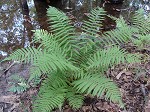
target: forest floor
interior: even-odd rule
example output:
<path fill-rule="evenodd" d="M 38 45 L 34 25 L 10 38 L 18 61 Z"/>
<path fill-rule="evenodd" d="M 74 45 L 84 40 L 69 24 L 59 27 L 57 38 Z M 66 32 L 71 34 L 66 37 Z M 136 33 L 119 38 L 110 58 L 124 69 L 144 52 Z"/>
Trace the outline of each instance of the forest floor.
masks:
<path fill-rule="evenodd" d="M 54 112 L 150 112 L 150 61 L 149 56 L 150 58 L 150 52 L 142 50 L 143 51 L 139 51 L 143 54 L 143 59 L 147 59 L 141 63 L 119 65 L 109 69 L 106 73 L 107 77 L 111 78 L 118 86 L 119 87 L 122 94 L 122 98 L 125 105 L 125 108 L 122 109 L 118 107 L 118 105 L 107 101 L 103 98 L 99 98 L 87 96 L 84 101 L 84 105 L 79 109 L 77 110 L 73 110 L 66 104 L 65 103 L 61 111 L 59 110 L 54 110 Z M 0 112 L 32 112 L 32 106 L 33 100 L 37 94 L 39 88 L 38 87 L 30 88 L 25 92 L 21 94 L 17 94 L 10 92 L 9 93 L 9 89 L 11 86 L 10 82 L 9 84 L 10 78 L 8 78 L 15 74 L 18 74 L 26 79 L 29 77 L 29 71 L 30 65 L 16 64 L 15 64 L 9 68 L 9 66 L 12 64 L 8 62 L 6 63 L 1 63 L 0 68 Z M 9 69 L 6 71 L 7 67 Z M 133 52 L 135 51 L 130 51 Z M 144 58 L 147 57 L 149 58 Z"/>

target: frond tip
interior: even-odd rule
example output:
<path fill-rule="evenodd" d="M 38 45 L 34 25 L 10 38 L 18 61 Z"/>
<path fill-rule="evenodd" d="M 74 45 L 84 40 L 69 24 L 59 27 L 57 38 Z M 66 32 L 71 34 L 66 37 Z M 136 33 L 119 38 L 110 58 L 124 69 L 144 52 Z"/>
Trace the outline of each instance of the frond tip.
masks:
<path fill-rule="evenodd" d="M 102 26 L 102 21 L 103 21 L 106 14 L 106 13 L 103 8 L 98 7 L 93 9 L 92 9 L 89 15 L 88 16 L 88 20 L 84 21 L 83 23 L 82 30 L 88 35 L 94 37 L 92 36 L 96 36 L 96 35 L 99 31 Z"/>
<path fill-rule="evenodd" d="M 37 59 L 42 55 L 42 51 L 33 47 L 29 47 L 25 48 L 19 49 L 14 52 L 8 57 L 4 60 L 10 60 L 22 62 L 27 63 L 34 63 L 36 59 Z"/>
<path fill-rule="evenodd" d="M 50 6 L 47 11 L 47 16 L 50 18 L 48 19 L 50 24 L 51 25 L 50 30 L 55 36 L 53 37 L 63 46 L 68 46 L 65 44 L 69 44 L 68 42 L 73 39 L 75 38 L 75 31 L 74 27 L 69 23 L 71 23 L 68 17 L 65 13 L 55 8 Z"/>
<path fill-rule="evenodd" d="M 144 14 L 145 16 L 144 11 L 144 9 L 139 9 L 138 12 L 137 10 L 133 16 L 132 21 L 133 28 L 134 27 L 139 29 L 139 33 L 141 34 L 145 34 L 150 33 L 150 16 L 145 17 Z"/>

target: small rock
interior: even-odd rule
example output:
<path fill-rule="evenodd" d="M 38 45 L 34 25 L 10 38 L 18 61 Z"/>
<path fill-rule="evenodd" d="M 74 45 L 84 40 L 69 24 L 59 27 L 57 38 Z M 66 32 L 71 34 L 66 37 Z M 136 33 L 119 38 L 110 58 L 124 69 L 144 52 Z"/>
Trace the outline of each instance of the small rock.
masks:
<path fill-rule="evenodd" d="M 92 109 L 92 107 L 90 106 L 83 106 L 82 108 L 83 112 L 90 112 Z"/>
<path fill-rule="evenodd" d="M 100 110 L 102 108 L 103 104 L 101 102 L 97 102 L 99 103 L 96 103 L 96 107 Z"/>
<path fill-rule="evenodd" d="M 0 107 L 0 112 L 3 112 L 3 107 Z"/>

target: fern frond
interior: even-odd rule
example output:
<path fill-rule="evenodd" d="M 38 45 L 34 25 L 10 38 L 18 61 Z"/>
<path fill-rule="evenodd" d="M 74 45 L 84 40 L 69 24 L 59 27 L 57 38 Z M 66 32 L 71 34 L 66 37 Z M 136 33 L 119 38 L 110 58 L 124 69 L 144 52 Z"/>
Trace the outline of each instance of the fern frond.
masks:
<path fill-rule="evenodd" d="M 105 93 L 105 97 L 111 101 L 118 103 L 120 103 L 121 105 L 122 100 L 121 102 L 121 97 L 118 87 L 109 79 L 104 77 L 97 74 L 93 74 L 91 75 L 89 74 L 83 78 L 80 79 L 73 82 L 74 86 L 78 91 L 79 92 L 83 93 L 92 94 L 93 96 L 97 96 L 100 97 L 104 95 Z"/>
<path fill-rule="evenodd" d="M 44 112 L 48 112 L 52 111 L 52 109 L 59 107 L 61 107 L 62 106 L 65 99 L 66 94 L 67 90 L 67 83 L 65 82 L 66 80 L 62 73 L 60 72 L 55 72 L 51 74 L 49 74 L 49 77 L 43 82 L 39 92 L 38 95 L 37 100 L 36 98 L 34 105 L 33 104 L 34 109 L 33 107 L 33 112 L 40 112 L 38 111 Z"/>
<path fill-rule="evenodd" d="M 40 57 L 43 53 L 42 51 L 33 47 L 29 47 L 25 48 L 19 49 L 12 53 L 9 57 L 5 58 L 5 60 L 10 60 L 22 62 L 27 63 L 33 63 L 37 60 L 36 59 Z"/>
<path fill-rule="evenodd" d="M 35 43 L 40 43 L 39 47 L 37 48 L 48 49 L 46 48 L 52 49 L 56 47 L 57 46 L 59 46 L 55 39 L 54 40 L 54 36 L 47 31 L 42 29 L 38 30 L 35 30 L 34 33 L 34 37 L 32 42 Z"/>
<path fill-rule="evenodd" d="M 48 40 L 53 38 L 51 37 L 52 35 L 47 31 L 43 29 L 40 29 L 32 31 L 34 32 L 34 37 L 32 41 L 32 43 L 38 43 L 42 44 L 44 42 L 45 44 L 45 41 L 50 41 Z"/>
<path fill-rule="evenodd" d="M 84 99 L 83 95 L 81 95 L 77 93 L 76 92 L 74 88 L 68 87 L 68 92 L 66 94 L 66 98 L 69 103 L 69 105 L 73 107 L 75 109 L 77 109 L 81 107 L 83 103 L 83 99 Z"/>
<path fill-rule="evenodd" d="M 51 54 L 43 53 L 43 55 L 39 58 L 37 60 L 33 65 L 34 65 L 40 69 L 43 73 L 48 73 L 53 70 L 53 71 L 57 71 L 58 69 L 62 71 L 67 70 L 71 70 L 75 71 L 79 69 L 76 67 L 63 56 L 59 53 Z"/>
<path fill-rule="evenodd" d="M 109 66 L 117 65 L 118 64 L 128 62 L 128 63 L 132 63 L 139 62 L 139 57 L 137 55 L 129 54 L 123 50 L 122 50 L 118 47 L 113 47 L 111 48 L 110 48 L 106 50 L 100 50 L 98 51 L 89 58 L 87 62 L 87 69 L 89 70 L 93 70 L 91 69 L 95 70 L 92 68 L 96 68 L 101 70 L 101 72 L 103 72 L 108 69 Z"/>
<path fill-rule="evenodd" d="M 13 75 L 8 79 L 13 80 L 8 83 L 13 84 L 9 89 L 9 91 L 16 93 L 19 93 L 17 94 L 24 92 L 25 91 L 30 87 L 27 82 L 22 76 L 17 75 Z"/>
<path fill-rule="evenodd" d="M 92 36 L 92 37 L 97 35 L 97 34 L 100 30 L 100 29 L 102 26 L 102 22 L 104 19 L 104 15 L 105 17 L 106 13 L 103 8 L 98 7 L 93 9 L 92 9 L 89 15 L 88 16 L 88 20 L 84 21 L 82 27 L 83 32 L 90 36 Z"/>
<path fill-rule="evenodd" d="M 63 55 L 65 56 L 70 49 L 68 48 L 62 48 L 60 44 L 58 43 L 53 34 L 52 34 L 45 30 L 35 30 L 34 32 L 34 36 L 33 43 L 40 43 L 39 47 L 38 48 L 38 49 L 42 49 L 42 50 L 47 52 L 48 53 L 57 52 L 58 54 L 58 52 Z"/>
<path fill-rule="evenodd" d="M 64 87 L 56 88 L 51 87 L 47 87 L 43 93 L 39 95 L 39 96 L 34 103 L 33 108 L 34 106 L 33 111 L 34 112 L 51 112 L 52 110 L 53 109 L 59 107 L 61 107 L 62 106 L 65 99 L 65 97 L 66 89 Z"/>
<path fill-rule="evenodd" d="M 120 18 L 116 20 L 117 28 L 113 30 L 105 32 L 102 37 L 104 38 L 103 41 L 104 39 L 103 44 L 105 45 L 110 44 L 108 45 L 116 44 L 121 45 L 119 44 L 126 43 L 132 40 L 132 37 L 133 33 L 138 32 L 138 30 L 134 28 L 133 28 L 128 25 L 127 24 L 123 18 L 124 17 L 120 17 Z"/>
<path fill-rule="evenodd" d="M 47 11 L 47 15 L 49 18 L 49 22 L 51 26 L 50 28 L 51 32 L 55 35 L 54 38 L 63 46 L 68 46 L 68 45 L 71 41 L 71 40 L 75 38 L 75 30 L 72 25 L 69 24 L 71 23 L 69 19 L 65 14 L 65 13 L 53 7 L 49 7 Z"/>
<path fill-rule="evenodd" d="M 33 67 L 31 67 L 30 72 L 30 76 L 29 81 L 32 81 L 30 80 L 38 78 L 43 74 L 47 74 L 53 71 L 60 71 L 58 70 L 63 71 L 68 70 L 68 71 L 72 70 L 70 71 L 78 71 L 79 68 L 78 68 L 72 64 L 72 63 L 65 59 L 66 58 L 60 55 L 62 54 L 57 53 L 59 54 L 54 53 L 56 54 L 52 54 L 42 53 L 44 54 L 39 57 L 41 58 L 38 58 L 36 62 L 33 63 Z"/>
<path fill-rule="evenodd" d="M 41 94 L 43 90 L 44 92 L 47 87 L 49 87 L 59 88 L 60 87 L 66 87 L 67 86 L 67 82 L 66 84 L 67 80 L 65 76 L 61 71 L 56 71 L 58 72 L 53 72 L 49 74 L 48 73 L 48 78 L 47 79 L 43 81 L 42 86 L 43 87 L 39 90 L 42 91 L 38 93 Z"/>
<path fill-rule="evenodd" d="M 139 9 L 139 10 L 135 12 L 135 15 L 134 13 L 131 23 L 132 21 L 133 27 L 134 27 L 139 29 L 139 33 L 141 34 L 145 34 L 150 32 L 150 16 L 145 17 L 144 10 L 143 9 Z"/>
<path fill-rule="evenodd" d="M 139 36 L 135 39 L 133 41 L 134 44 L 139 47 L 142 48 L 150 43 L 150 34 L 145 34 L 147 35 L 137 35 Z"/>
<path fill-rule="evenodd" d="M 86 75 L 88 74 L 84 73 L 84 69 L 80 69 L 80 72 L 76 72 L 73 74 L 71 74 L 72 77 L 76 79 L 78 79 L 82 78 Z"/>
<path fill-rule="evenodd" d="M 26 63 L 30 63 L 31 62 L 33 66 L 32 68 L 31 66 L 30 73 L 30 80 L 34 79 L 32 78 L 37 78 L 41 76 L 43 74 L 49 73 L 49 72 L 53 70 L 55 71 L 59 70 L 58 69 L 63 71 L 66 70 L 71 70 L 75 71 L 79 69 L 73 65 L 62 56 L 61 58 L 61 54 L 58 53 L 57 55 L 55 54 L 48 54 L 41 51 L 41 53 L 37 52 L 36 53 L 31 51 L 31 47 L 27 49 L 22 49 L 18 50 L 11 55 L 9 55 L 11 56 L 5 59 L 6 60 L 23 61 Z M 36 51 L 36 49 L 32 49 L 34 51 Z M 39 53 L 39 57 L 38 55 Z M 24 51 L 26 52 L 23 52 Z"/>
<path fill-rule="evenodd" d="M 84 37 L 86 38 L 80 39 L 79 38 L 79 43 L 78 41 L 77 46 L 79 46 L 78 50 L 77 48 L 78 53 L 75 53 L 77 54 L 73 56 L 72 59 L 75 64 L 76 65 L 80 67 L 81 69 L 82 65 L 83 67 L 85 63 L 90 55 L 91 54 L 95 53 L 97 51 L 95 50 L 99 48 L 96 44 L 96 42 L 93 42 L 92 39 L 88 38 Z"/>
<path fill-rule="evenodd" d="M 68 51 L 67 53 L 65 52 L 68 58 L 71 58 L 74 53 L 75 55 L 76 51 L 75 49 L 78 47 L 76 44 L 77 43 L 75 30 L 73 26 L 72 26 L 70 21 L 68 17 L 68 16 L 65 15 L 65 13 L 53 7 L 49 7 L 47 11 L 47 15 L 49 19 L 48 18 L 50 25 L 51 25 L 50 30 L 53 34 L 55 39 L 59 45 L 62 49 L 63 50 Z"/>
<path fill-rule="evenodd" d="M 28 80 L 28 82 L 29 82 L 34 79 L 40 78 L 42 75 L 43 74 L 47 72 L 43 71 L 45 72 L 43 73 L 40 68 L 33 66 L 31 67 L 29 72 L 30 76 Z"/>

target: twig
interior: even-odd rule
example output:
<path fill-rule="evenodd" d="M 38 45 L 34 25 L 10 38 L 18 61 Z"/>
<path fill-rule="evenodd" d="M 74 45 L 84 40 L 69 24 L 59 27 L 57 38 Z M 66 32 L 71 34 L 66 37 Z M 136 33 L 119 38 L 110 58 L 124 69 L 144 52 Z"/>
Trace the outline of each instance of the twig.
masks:
<path fill-rule="evenodd" d="M 4 73 L 8 71 L 14 64 L 18 63 L 18 61 L 15 61 L 5 69 Z"/>

